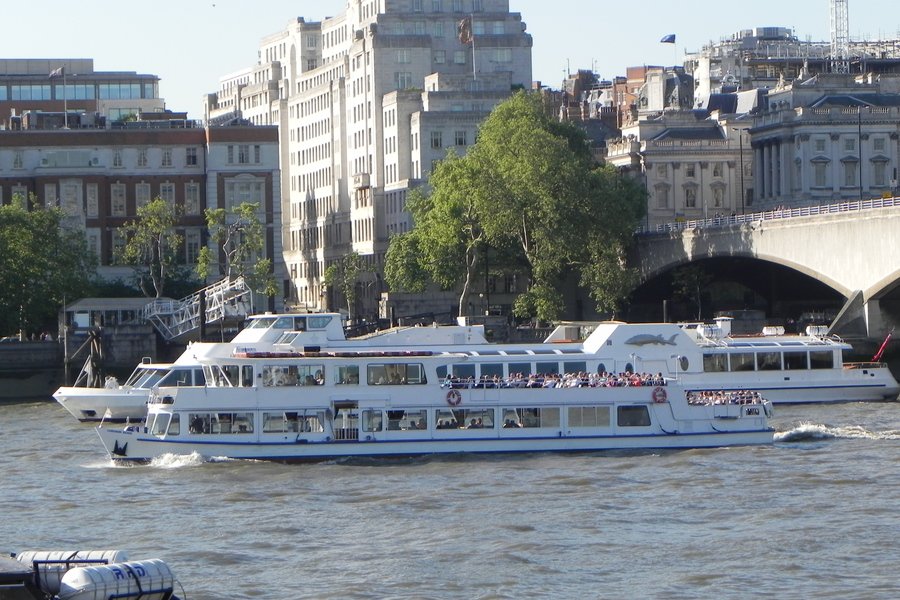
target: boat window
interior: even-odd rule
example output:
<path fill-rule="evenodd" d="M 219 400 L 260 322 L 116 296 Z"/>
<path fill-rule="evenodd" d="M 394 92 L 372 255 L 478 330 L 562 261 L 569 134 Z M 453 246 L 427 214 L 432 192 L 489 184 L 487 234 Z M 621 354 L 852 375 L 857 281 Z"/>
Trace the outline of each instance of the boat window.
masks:
<path fill-rule="evenodd" d="M 568 426 L 573 428 L 580 427 L 610 427 L 610 408 L 607 406 L 573 406 L 568 408 Z"/>
<path fill-rule="evenodd" d="M 382 424 L 383 416 L 381 410 L 371 409 L 365 409 L 362 414 L 362 427 L 364 432 L 374 432 L 381 431 L 383 427 Z"/>
<path fill-rule="evenodd" d="M 161 387 L 174 387 L 191 386 L 191 371 L 187 369 L 178 369 L 170 371 L 164 378 L 163 376 L 158 385 Z"/>
<path fill-rule="evenodd" d="M 505 409 L 501 422 L 503 428 L 532 428 L 549 427 L 554 428 L 560 426 L 560 410 L 556 407 L 531 407 L 525 408 Z"/>
<path fill-rule="evenodd" d="M 222 365 L 221 369 L 230 386 L 233 387 L 238 387 L 240 384 L 240 365 Z"/>
<path fill-rule="evenodd" d="M 195 386 L 204 386 L 206 381 L 205 379 L 204 372 L 202 368 L 193 369 L 193 381 Z"/>
<path fill-rule="evenodd" d="M 300 365 L 263 365 L 262 370 L 263 387 L 307 386 L 322 385 L 324 381 L 324 366 L 320 364 L 304 364 Z"/>
<path fill-rule="evenodd" d="M 157 413 L 150 428 L 150 435 L 161 436 L 167 432 L 171 415 L 164 413 Z"/>
<path fill-rule="evenodd" d="M 439 409 L 435 411 L 436 429 L 495 429 L 494 408 L 473 408 L 471 409 Z"/>
<path fill-rule="evenodd" d="M 783 357 L 785 370 L 803 370 L 807 369 L 807 352 L 800 352 L 790 351 L 784 353 Z"/>
<path fill-rule="evenodd" d="M 268 433 L 307 432 L 314 432 L 319 433 L 324 431 L 323 423 L 324 421 L 324 411 L 320 410 L 309 410 L 307 411 L 265 412 L 263 415 L 263 432 Z"/>
<path fill-rule="evenodd" d="M 564 373 L 582 373 L 587 371 L 586 361 L 566 361 L 562 364 L 564 365 L 563 370 Z"/>
<path fill-rule="evenodd" d="M 272 329 L 290 330 L 294 329 L 294 317 L 278 317 L 274 323 Z"/>
<path fill-rule="evenodd" d="M 601 362 L 601 363 L 598 364 L 597 369 L 597 373 L 599 374 L 603 374 L 607 373 L 607 370 L 605 364 Z"/>
<path fill-rule="evenodd" d="M 757 370 L 763 371 L 764 370 L 781 370 L 781 354 L 778 352 L 760 352 L 756 354 L 757 362 Z"/>
<path fill-rule="evenodd" d="M 620 427 L 638 427 L 651 425 L 648 408 L 645 406 L 617 406 L 617 425 Z"/>
<path fill-rule="evenodd" d="M 441 365 L 436 367 L 436 374 L 438 378 L 442 380 L 446 378 L 448 370 L 448 367 L 445 365 Z"/>
<path fill-rule="evenodd" d="M 727 355 L 723 354 L 703 354 L 703 368 L 704 372 L 722 372 L 727 371 Z"/>
<path fill-rule="evenodd" d="M 326 328 L 333 318 L 332 316 L 311 316 L 307 318 L 307 326 L 311 329 L 322 329 Z"/>
<path fill-rule="evenodd" d="M 530 362 L 512 362 L 508 364 L 508 375 L 520 374 L 527 377 L 527 376 L 532 374 L 532 366 Z"/>
<path fill-rule="evenodd" d="M 338 365 L 334 371 L 335 375 L 335 383 L 339 385 L 359 385 L 359 365 Z"/>
<path fill-rule="evenodd" d="M 531 350 L 533 354 L 538 355 L 557 354 L 556 353 L 555 349 L 536 348 L 536 349 Z"/>
<path fill-rule="evenodd" d="M 475 364 L 458 364 L 452 366 L 452 375 L 459 379 L 465 379 L 472 378 L 474 381 L 475 375 Z"/>
<path fill-rule="evenodd" d="M 747 371 L 751 371 L 755 370 L 755 361 L 753 353 L 732 353 L 730 356 L 730 369 L 732 372 Z"/>
<path fill-rule="evenodd" d="M 495 376 L 500 377 L 504 376 L 502 363 L 486 363 L 480 365 L 480 373 L 481 377 L 493 377 Z"/>
<path fill-rule="evenodd" d="M 559 374 L 559 362 L 537 362 L 536 364 L 537 374 Z"/>
<path fill-rule="evenodd" d="M 810 369 L 829 369 L 834 368 L 834 356 L 833 352 L 829 350 L 830 351 L 810 351 Z"/>
<path fill-rule="evenodd" d="M 391 410 L 387 411 L 387 429 L 396 431 L 423 430 L 428 429 L 428 411 L 424 409 L 419 410 Z"/>
<path fill-rule="evenodd" d="M 134 387 L 143 388 L 151 388 L 158 384 L 159 381 L 168 373 L 168 369 L 147 369 L 142 376 L 137 379 L 134 384 Z"/>
<path fill-rule="evenodd" d="M 253 433 L 253 413 L 247 412 L 232 413 L 227 411 L 222 413 L 189 413 L 190 433 L 217 434 Z"/>
<path fill-rule="evenodd" d="M 274 317 L 263 317 L 256 319 L 252 319 L 250 323 L 247 327 L 247 329 L 267 329 L 275 322 L 276 318 Z"/>
<path fill-rule="evenodd" d="M 167 435 L 176 436 L 180 434 L 180 414 L 172 414 L 171 420 L 167 429 Z"/>
<path fill-rule="evenodd" d="M 371 364 L 367 366 L 367 380 L 369 385 L 392 385 L 415 384 L 425 384 L 426 380 L 423 367 L 421 363 L 399 363 L 397 364 Z"/>

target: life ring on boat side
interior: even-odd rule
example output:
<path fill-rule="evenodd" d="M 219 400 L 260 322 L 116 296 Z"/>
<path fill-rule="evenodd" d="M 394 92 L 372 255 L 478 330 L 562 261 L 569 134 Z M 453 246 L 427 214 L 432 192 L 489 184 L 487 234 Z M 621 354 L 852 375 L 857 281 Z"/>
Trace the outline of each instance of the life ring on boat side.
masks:
<path fill-rule="evenodd" d="M 662 403 L 666 402 L 667 398 L 667 394 L 665 389 L 658 386 L 654 388 L 654 389 L 651 395 L 652 399 L 655 403 Z"/>
<path fill-rule="evenodd" d="M 462 397 L 459 391 L 454 389 L 447 391 L 446 400 L 449 406 L 457 406 L 462 402 Z"/>

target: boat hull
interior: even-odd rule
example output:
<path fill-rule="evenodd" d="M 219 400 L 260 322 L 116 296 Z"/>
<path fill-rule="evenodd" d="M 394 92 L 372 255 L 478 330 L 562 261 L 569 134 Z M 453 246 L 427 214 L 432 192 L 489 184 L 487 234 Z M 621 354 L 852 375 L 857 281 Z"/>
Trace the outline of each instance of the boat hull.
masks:
<path fill-rule="evenodd" d="M 188 455 L 197 453 L 206 458 L 250 459 L 289 462 L 317 461 L 353 458 L 391 458 L 423 456 L 467 454 L 497 454 L 559 452 L 581 452 L 619 450 L 668 450 L 773 444 L 774 430 L 767 428 L 739 431 L 710 431 L 699 433 L 685 433 L 629 435 L 566 436 L 561 431 L 554 437 L 507 437 L 495 436 L 490 439 L 423 439 L 400 441 L 371 440 L 365 441 L 324 441 L 303 443 L 293 439 L 284 441 L 252 443 L 205 442 L 166 440 L 135 431 L 123 431 L 100 427 L 96 430 L 112 459 L 145 462 L 164 455 Z"/>
<path fill-rule="evenodd" d="M 99 388 L 77 387 L 60 387 L 53 395 L 54 399 L 72 415 L 81 422 L 96 422 L 100 421 L 115 422 L 139 421 L 146 417 L 147 411 L 147 403 L 151 390 L 144 388 Z"/>

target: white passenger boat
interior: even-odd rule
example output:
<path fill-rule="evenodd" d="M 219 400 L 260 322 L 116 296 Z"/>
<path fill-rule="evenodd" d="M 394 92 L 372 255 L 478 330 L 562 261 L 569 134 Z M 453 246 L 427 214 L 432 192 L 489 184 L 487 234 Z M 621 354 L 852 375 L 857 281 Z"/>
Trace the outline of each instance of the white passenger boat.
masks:
<path fill-rule="evenodd" d="M 84 370 L 74 385 L 61 387 L 53 394 L 54 399 L 80 422 L 102 421 L 111 422 L 141 421 L 146 415 L 148 398 L 152 388 L 158 386 L 201 386 L 205 384 L 202 371 L 189 348 L 173 363 L 153 363 L 146 359 L 139 364 L 125 382 L 120 384 L 114 377 L 107 377 L 104 387 L 89 387 L 81 384 L 84 380 Z M 339 319 L 322 319 L 320 315 L 294 314 L 275 315 L 269 314 L 249 316 L 247 326 L 228 343 L 217 345 L 220 351 L 230 352 L 236 346 L 259 348 L 269 347 L 288 331 L 301 331 L 306 328 L 308 318 L 312 324 L 313 332 L 324 331 L 337 325 L 337 330 L 343 338 Z M 314 333 L 310 339 L 320 339 L 324 334 Z"/>
<path fill-rule="evenodd" d="M 198 454 L 208 457 L 293 461 L 354 457 L 385 457 L 464 453 L 492 453 L 626 449 L 672 449 L 772 443 L 774 433 L 768 422 L 772 405 L 753 392 L 689 393 L 683 386 L 659 375 L 611 374 L 602 372 L 597 358 L 572 348 L 552 347 L 545 355 L 515 354 L 512 348 L 480 352 L 359 350 L 243 351 L 228 357 L 200 357 L 208 387 L 160 387 L 152 391 L 146 423 L 124 427 L 98 427 L 97 432 L 112 459 L 146 461 L 164 454 Z M 541 375 L 526 367 L 525 360 L 540 361 Z M 567 372 L 560 367 L 567 365 L 585 367 Z M 468 377 L 470 367 L 482 375 Z"/>

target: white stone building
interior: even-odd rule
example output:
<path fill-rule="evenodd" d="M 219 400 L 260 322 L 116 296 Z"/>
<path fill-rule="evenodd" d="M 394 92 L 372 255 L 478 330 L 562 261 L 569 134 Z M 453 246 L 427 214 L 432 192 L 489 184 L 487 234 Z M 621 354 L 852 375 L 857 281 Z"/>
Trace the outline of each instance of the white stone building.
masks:
<path fill-rule="evenodd" d="M 375 272 L 380 272 L 390 235 L 411 227 L 405 208 L 406 191 L 426 180 L 435 160 L 441 159 L 450 146 L 460 149 L 474 142 L 476 125 L 515 87 L 531 87 L 531 40 L 518 13 L 510 13 L 508 0 L 350 0 L 345 12 L 316 24 L 297 19 L 287 29 L 262 40 L 259 65 L 236 78 L 223 79 L 222 101 L 211 95 L 207 112 L 211 119 L 238 109 L 244 118 L 262 119 L 264 99 L 268 99 L 269 122 L 279 124 L 281 140 L 284 254 L 289 274 L 290 301 L 304 308 L 337 307 L 337 298 L 321 284 L 326 267 L 353 249 L 361 254 Z M 360 289 L 362 304 L 356 314 L 373 314 L 382 285 L 377 276 Z M 473 43 L 463 44 L 458 36 L 458 24 L 470 17 Z"/>

